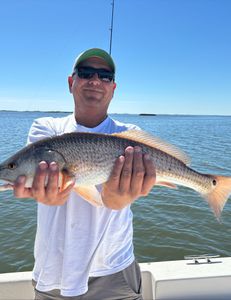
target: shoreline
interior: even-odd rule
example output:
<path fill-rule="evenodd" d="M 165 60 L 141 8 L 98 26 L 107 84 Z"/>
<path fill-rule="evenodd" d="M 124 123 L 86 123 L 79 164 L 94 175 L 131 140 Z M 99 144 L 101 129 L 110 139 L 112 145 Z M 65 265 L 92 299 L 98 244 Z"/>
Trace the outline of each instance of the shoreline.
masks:
<path fill-rule="evenodd" d="M 144 117 L 142 116 L 148 117 L 159 116 L 163 117 L 165 116 L 170 117 L 168 116 L 177 117 L 231 117 L 231 115 L 222 115 L 216 114 L 218 115 L 210 114 L 206 115 L 202 114 L 174 114 L 168 113 L 170 114 L 156 113 L 125 113 L 127 112 L 121 113 L 114 113 L 112 112 L 108 114 L 111 115 L 130 115 L 139 116 Z M 58 113 L 68 113 L 70 114 L 74 112 L 72 111 L 50 111 L 28 110 L 0 110 L 0 114 L 1 112 L 14 113 Z"/>

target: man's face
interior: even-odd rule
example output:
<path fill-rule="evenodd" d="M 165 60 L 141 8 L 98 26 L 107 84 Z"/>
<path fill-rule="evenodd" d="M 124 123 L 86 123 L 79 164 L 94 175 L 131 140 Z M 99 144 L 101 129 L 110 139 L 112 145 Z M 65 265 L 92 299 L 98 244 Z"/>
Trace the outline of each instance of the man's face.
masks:
<path fill-rule="evenodd" d="M 70 92 L 72 93 L 74 98 L 76 109 L 82 109 L 83 111 L 87 109 L 93 109 L 102 111 L 106 112 L 114 93 L 114 90 L 116 85 L 113 81 L 109 82 L 101 80 L 96 73 L 92 78 L 87 79 L 81 78 L 76 74 L 68 78 Z M 82 62 L 79 66 L 79 68 L 86 67 L 90 67 L 98 69 L 104 69 L 110 71 L 110 68 L 104 60 L 96 57 L 92 57 Z"/>

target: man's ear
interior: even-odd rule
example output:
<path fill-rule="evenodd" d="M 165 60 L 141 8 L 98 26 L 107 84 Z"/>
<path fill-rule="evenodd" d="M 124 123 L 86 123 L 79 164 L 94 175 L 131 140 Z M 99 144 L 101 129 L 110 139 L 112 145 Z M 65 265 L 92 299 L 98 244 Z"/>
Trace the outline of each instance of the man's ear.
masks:
<path fill-rule="evenodd" d="M 113 90 L 115 90 L 117 85 L 114 81 L 113 86 Z"/>
<path fill-rule="evenodd" d="M 72 88 L 73 80 L 72 76 L 68 76 L 68 80 L 69 90 L 71 94 L 72 92 Z"/>

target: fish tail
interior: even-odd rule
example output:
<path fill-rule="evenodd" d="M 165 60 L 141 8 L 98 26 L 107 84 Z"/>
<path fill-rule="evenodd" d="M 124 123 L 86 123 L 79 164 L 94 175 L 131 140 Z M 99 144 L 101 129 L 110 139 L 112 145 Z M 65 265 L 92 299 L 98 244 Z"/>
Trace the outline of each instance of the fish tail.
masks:
<path fill-rule="evenodd" d="M 220 176 L 216 176 L 212 175 L 214 187 L 212 191 L 208 193 L 203 195 L 205 197 L 214 213 L 217 219 L 220 220 L 220 216 L 223 208 L 227 201 L 231 192 L 231 177 Z"/>

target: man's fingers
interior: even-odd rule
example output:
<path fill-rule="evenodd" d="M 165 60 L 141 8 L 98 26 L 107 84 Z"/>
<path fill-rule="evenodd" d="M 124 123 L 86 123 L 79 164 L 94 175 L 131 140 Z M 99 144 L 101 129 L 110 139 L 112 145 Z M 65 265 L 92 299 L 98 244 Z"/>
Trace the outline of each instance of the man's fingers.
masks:
<path fill-rule="evenodd" d="M 110 188 L 115 189 L 113 188 L 118 188 L 120 180 L 121 172 L 123 168 L 125 158 L 123 157 L 125 156 L 120 156 L 120 157 L 116 159 L 113 169 L 109 178 L 106 184 L 110 185 Z"/>
<path fill-rule="evenodd" d="M 57 194 L 58 192 L 59 170 L 57 164 L 55 162 L 51 162 L 48 169 L 48 180 L 46 188 L 46 194 L 49 199 L 49 195 L 53 196 Z"/>
<path fill-rule="evenodd" d="M 36 199 L 40 199 L 44 198 L 45 191 L 45 187 L 46 179 L 48 172 L 48 165 L 45 161 L 41 161 L 38 166 L 33 182 L 32 186 L 33 196 Z"/>
<path fill-rule="evenodd" d="M 131 181 L 131 191 L 134 196 L 139 196 L 142 190 L 144 176 L 145 174 L 145 169 L 143 161 L 143 157 L 142 150 L 140 147 L 136 146 L 135 145 L 134 150 L 133 167 L 133 171 Z"/>
<path fill-rule="evenodd" d="M 33 183 L 31 188 L 25 188 L 26 176 L 19 176 L 14 185 L 14 193 L 15 197 L 20 198 L 34 198 L 38 202 L 49 205 L 63 205 L 66 201 L 75 183 L 74 181 L 68 184 L 66 188 L 60 192 L 58 187 L 59 179 L 59 170 L 57 164 L 54 162 L 50 163 L 49 167 L 45 160 L 39 163 L 33 182 Z"/>
<path fill-rule="evenodd" d="M 133 160 L 134 148 L 130 146 L 125 149 L 125 159 L 121 174 L 120 179 L 120 190 L 122 193 L 127 192 L 130 190 L 131 183 L 131 179 L 133 166 Z"/>
<path fill-rule="evenodd" d="M 25 188 L 26 178 L 25 176 L 19 176 L 15 182 L 14 185 L 14 196 L 17 198 L 27 198 L 32 197 L 31 190 L 27 188 Z"/>
<path fill-rule="evenodd" d="M 150 155 L 146 154 L 145 154 L 143 159 L 145 170 L 145 174 L 143 182 L 142 192 L 142 195 L 147 195 L 155 184 L 156 180 L 156 170 L 153 162 L 150 157 Z"/>
<path fill-rule="evenodd" d="M 65 189 L 58 193 L 55 193 L 53 196 L 49 198 L 49 195 L 46 195 L 46 200 L 43 201 L 44 204 L 55 206 L 59 206 L 65 204 L 66 200 L 67 200 L 70 193 L 75 183 L 76 182 L 71 182 Z"/>

